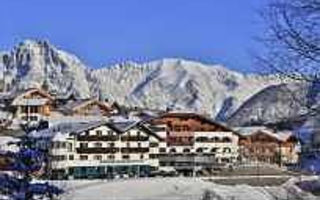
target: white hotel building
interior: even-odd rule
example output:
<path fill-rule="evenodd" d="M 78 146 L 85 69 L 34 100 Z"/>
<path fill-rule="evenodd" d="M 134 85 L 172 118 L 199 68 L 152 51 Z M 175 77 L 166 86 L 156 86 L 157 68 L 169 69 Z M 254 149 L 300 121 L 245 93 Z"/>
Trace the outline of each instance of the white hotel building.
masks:
<path fill-rule="evenodd" d="M 172 169 L 178 172 L 186 175 L 190 175 L 196 171 L 200 172 L 205 170 L 209 172 L 215 168 L 223 165 L 236 162 L 238 157 L 238 135 L 231 131 L 218 129 L 215 131 L 172 131 L 164 124 L 153 124 L 129 121 L 125 122 L 97 122 L 78 125 L 73 127 L 67 131 L 67 134 L 58 132 L 53 139 L 51 152 L 53 156 L 52 167 L 54 177 L 67 178 L 67 176 L 75 178 L 106 178 L 123 175 L 128 176 L 148 176 L 152 170 L 165 170 Z"/>

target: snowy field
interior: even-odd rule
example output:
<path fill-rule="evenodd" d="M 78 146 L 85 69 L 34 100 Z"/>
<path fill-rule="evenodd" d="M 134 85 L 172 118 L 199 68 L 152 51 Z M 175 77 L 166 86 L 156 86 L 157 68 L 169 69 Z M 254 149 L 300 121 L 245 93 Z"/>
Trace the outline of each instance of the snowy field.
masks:
<path fill-rule="evenodd" d="M 68 191 L 62 198 L 64 200 L 86 200 L 90 199 L 97 200 L 276 200 L 316 200 L 320 198 L 304 192 L 294 185 L 297 180 L 294 178 L 280 186 L 260 187 L 255 187 L 244 185 L 229 186 L 216 184 L 199 178 L 153 178 L 149 179 L 133 179 L 123 180 L 103 181 L 99 180 L 87 181 L 67 181 L 55 182 Z"/>

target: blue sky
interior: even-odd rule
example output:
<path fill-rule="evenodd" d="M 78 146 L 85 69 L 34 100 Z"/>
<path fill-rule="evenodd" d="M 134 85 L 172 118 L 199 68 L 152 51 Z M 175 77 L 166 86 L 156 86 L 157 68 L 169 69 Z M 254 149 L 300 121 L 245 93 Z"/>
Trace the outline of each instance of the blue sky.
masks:
<path fill-rule="evenodd" d="M 0 10 L 0 50 L 9 50 L 17 43 L 27 38 L 42 39 L 47 39 L 53 44 L 78 56 L 88 65 L 92 67 L 99 67 L 124 61 L 131 60 L 140 62 L 158 59 L 166 57 L 178 57 L 196 60 L 206 63 L 221 63 L 232 69 L 247 72 L 255 71 L 250 53 L 259 51 L 259 44 L 253 38 L 263 32 L 263 27 L 257 11 L 268 0 L 27 0 L 2 0 Z"/>

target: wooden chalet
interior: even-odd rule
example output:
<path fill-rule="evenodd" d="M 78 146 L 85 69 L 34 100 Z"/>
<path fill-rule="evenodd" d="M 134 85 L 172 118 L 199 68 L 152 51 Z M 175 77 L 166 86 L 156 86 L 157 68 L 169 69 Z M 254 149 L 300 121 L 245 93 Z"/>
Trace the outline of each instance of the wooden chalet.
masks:
<path fill-rule="evenodd" d="M 292 163 L 296 162 L 298 158 L 295 149 L 297 143 L 297 139 L 292 133 L 288 132 L 276 133 L 271 130 L 263 129 L 265 130 L 258 130 L 249 134 L 248 134 L 241 138 L 239 143 L 241 151 L 241 156 L 243 159 L 247 159 L 251 161 L 256 161 L 268 163 L 281 165 L 285 163 Z"/>
<path fill-rule="evenodd" d="M 14 116 L 19 119 L 27 121 L 38 121 L 42 118 L 44 118 L 50 116 L 54 99 L 50 94 L 40 89 L 36 88 L 32 88 L 24 91 L 19 91 L 16 95 L 14 99 L 12 101 L 11 106 L 15 112 Z"/>

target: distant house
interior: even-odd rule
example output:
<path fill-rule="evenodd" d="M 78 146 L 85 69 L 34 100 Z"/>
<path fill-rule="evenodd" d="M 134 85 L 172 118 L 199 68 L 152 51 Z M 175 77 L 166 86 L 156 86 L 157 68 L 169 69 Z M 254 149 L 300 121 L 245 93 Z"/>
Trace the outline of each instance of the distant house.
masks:
<path fill-rule="evenodd" d="M 243 136 L 239 143 L 241 151 L 240 152 L 242 161 L 257 161 L 261 162 L 281 165 L 286 164 L 296 163 L 298 160 L 298 153 L 296 150 L 296 146 L 298 142 L 297 138 L 293 134 L 293 133 L 288 131 L 278 132 L 272 130 L 264 127 L 251 127 L 249 128 L 237 128 L 238 132 Z"/>
<path fill-rule="evenodd" d="M 64 105 L 56 109 L 66 115 L 75 116 L 106 116 L 110 115 L 113 109 L 113 108 L 106 103 L 107 102 L 100 101 L 96 99 L 87 99 L 83 100 L 79 99 L 80 100 L 72 100 L 68 102 Z"/>

